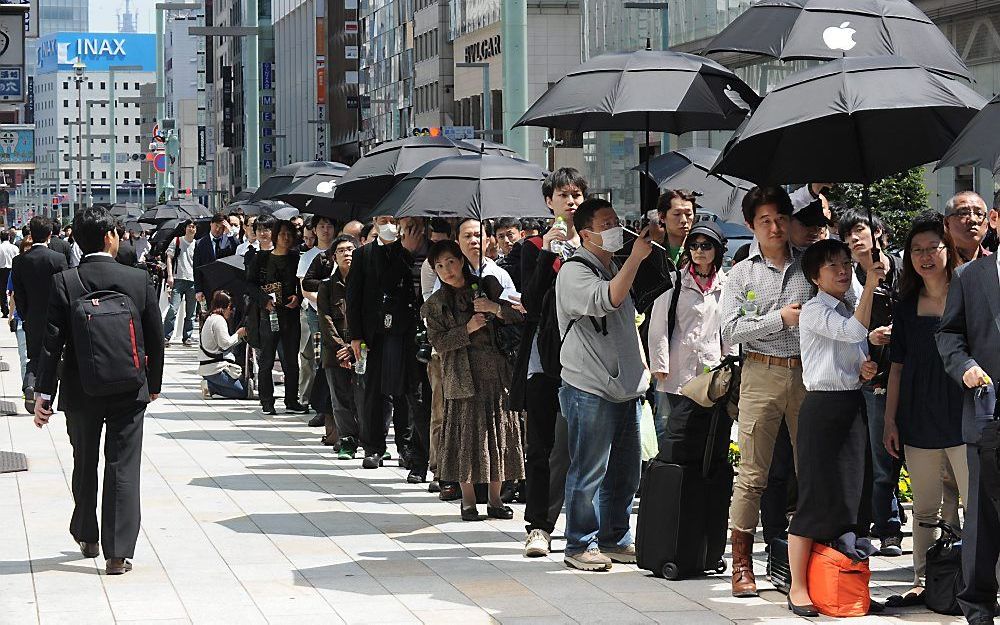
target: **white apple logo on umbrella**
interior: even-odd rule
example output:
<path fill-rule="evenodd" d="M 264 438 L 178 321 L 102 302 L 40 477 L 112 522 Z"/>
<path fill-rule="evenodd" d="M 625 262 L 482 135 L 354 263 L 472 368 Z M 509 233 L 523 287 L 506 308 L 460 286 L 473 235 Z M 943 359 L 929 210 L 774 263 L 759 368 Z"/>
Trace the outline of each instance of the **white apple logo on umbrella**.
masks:
<path fill-rule="evenodd" d="M 826 28 L 823 32 L 823 40 L 827 47 L 832 50 L 840 50 L 849 51 L 857 45 L 852 36 L 857 32 L 854 28 L 849 28 L 850 22 L 844 22 L 838 26 L 833 26 Z"/>
<path fill-rule="evenodd" d="M 333 192 L 336 187 L 336 183 L 331 181 L 325 181 L 317 184 L 316 188 L 317 192 L 325 194 L 329 194 Z"/>

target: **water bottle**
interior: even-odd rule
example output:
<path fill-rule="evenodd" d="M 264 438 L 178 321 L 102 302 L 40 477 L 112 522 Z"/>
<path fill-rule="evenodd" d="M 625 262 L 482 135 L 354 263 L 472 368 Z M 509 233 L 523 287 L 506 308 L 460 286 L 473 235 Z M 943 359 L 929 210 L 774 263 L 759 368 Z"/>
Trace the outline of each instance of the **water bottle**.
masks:
<path fill-rule="evenodd" d="M 550 250 L 556 255 L 561 256 L 565 247 L 565 241 L 559 240 L 550 240 Z M 560 230 L 564 235 L 568 233 L 568 229 L 565 218 L 561 216 L 555 218 L 552 228 Z"/>
<path fill-rule="evenodd" d="M 275 309 L 269 312 L 269 318 L 270 328 L 272 332 L 279 332 L 280 329 L 278 316 Z"/>
<path fill-rule="evenodd" d="M 366 345 L 363 341 L 360 346 L 360 356 L 354 364 L 354 372 L 359 375 L 364 375 L 366 371 L 368 350 Z"/>
<path fill-rule="evenodd" d="M 743 315 L 747 317 L 752 317 L 757 315 L 758 309 L 756 302 L 756 293 L 752 290 L 747 292 L 745 302 L 742 308 Z"/>
<path fill-rule="evenodd" d="M 320 366 L 321 361 L 322 343 L 322 334 L 319 332 L 315 332 L 313 335 L 313 355 L 316 366 Z"/>

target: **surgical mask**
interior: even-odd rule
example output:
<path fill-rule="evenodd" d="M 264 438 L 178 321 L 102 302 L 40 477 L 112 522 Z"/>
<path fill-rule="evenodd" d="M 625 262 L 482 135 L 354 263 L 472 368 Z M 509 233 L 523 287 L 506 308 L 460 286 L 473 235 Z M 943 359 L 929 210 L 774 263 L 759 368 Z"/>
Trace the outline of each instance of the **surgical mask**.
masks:
<path fill-rule="evenodd" d="M 398 230 L 397 225 L 393 223 L 387 223 L 378 226 L 378 235 L 382 240 L 391 242 L 397 240 Z"/>
<path fill-rule="evenodd" d="M 238 237 L 240 233 L 240 228 L 237 226 L 230 226 L 228 229 L 228 234 L 232 237 Z"/>
<path fill-rule="evenodd" d="M 599 233 L 602 239 L 601 249 L 611 253 L 615 253 L 621 250 L 624 246 L 624 231 L 621 226 L 617 226 L 605 230 Z"/>

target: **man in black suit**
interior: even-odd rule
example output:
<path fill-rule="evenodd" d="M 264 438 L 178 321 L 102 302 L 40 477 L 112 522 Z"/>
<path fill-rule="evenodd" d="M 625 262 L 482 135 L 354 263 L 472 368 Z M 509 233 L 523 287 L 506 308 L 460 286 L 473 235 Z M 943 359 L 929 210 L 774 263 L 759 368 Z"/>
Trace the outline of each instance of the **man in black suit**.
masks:
<path fill-rule="evenodd" d="M 99 532 L 105 557 L 107 575 L 129 572 L 140 525 L 139 482 L 144 413 L 149 402 L 155 400 L 160 392 L 163 368 L 163 332 L 157 296 L 145 271 L 114 262 L 119 240 L 114 221 L 107 209 L 98 207 L 79 211 L 74 221 L 75 238 L 83 254 L 79 267 L 59 273 L 53 281 L 45 338 L 39 359 L 35 398 L 35 423 L 39 428 L 48 423 L 53 412 L 51 400 L 58 390 L 58 408 L 66 413 L 67 428 L 74 456 L 72 487 L 75 505 L 69 529 L 85 557 L 97 557 Z M 71 327 L 72 304 L 80 295 L 77 277 L 87 293 L 105 290 L 124 294 L 131 298 L 140 315 L 141 327 L 136 329 L 145 351 L 146 380 L 136 391 L 103 396 L 92 396 L 83 387 Z M 96 515 L 98 484 L 97 475 L 102 429 L 106 423 L 108 430 L 104 446 L 105 462 L 101 526 Z"/>
<path fill-rule="evenodd" d="M 115 260 L 119 263 L 127 266 L 134 267 L 138 266 L 138 259 L 135 247 L 131 240 L 127 237 L 125 229 L 120 224 L 116 228 L 119 239 L 119 245 L 118 250 L 115 256 Z"/>
<path fill-rule="evenodd" d="M 50 249 L 63 255 L 66 259 L 67 263 L 69 263 L 71 258 L 71 245 L 65 240 L 59 237 L 62 230 L 58 221 L 51 221 L 51 236 L 48 245 Z"/>
<path fill-rule="evenodd" d="M 219 259 L 234 255 L 238 244 L 236 240 L 228 234 L 229 223 L 224 213 L 219 212 L 213 215 L 211 222 L 209 235 L 205 236 L 198 240 L 195 247 L 193 263 L 194 267 L 195 297 L 199 302 L 204 300 L 206 296 L 204 290 L 200 267 Z"/>
<path fill-rule="evenodd" d="M 406 394 L 408 383 L 414 379 L 411 363 L 415 366 L 417 297 L 413 285 L 411 269 L 414 263 L 411 247 L 419 246 L 422 240 L 414 236 L 401 241 L 395 219 L 390 216 L 378 216 L 375 221 L 379 239 L 356 249 L 346 285 L 346 297 L 348 326 L 352 328 L 352 347 L 357 359 L 361 354 L 360 346 L 363 341 L 368 349 L 366 372 L 364 376 L 364 406 L 360 419 L 362 443 L 365 455 L 362 468 L 373 469 L 381 466 L 386 446 L 387 426 L 385 414 L 387 401 L 391 398 L 393 405 L 393 418 L 398 451 L 403 453 L 408 425 Z"/>
<path fill-rule="evenodd" d="M 963 532 L 963 572 L 965 586 L 957 598 L 969 623 L 976 625 L 992 624 L 996 606 L 998 585 L 995 570 L 1000 551 L 1000 517 L 990 498 L 999 494 L 987 492 L 982 476 L 979 445 L 983 428 L 989 423 L 989 419 L 978 420 L 973 407 L 976 389 L 1000 380 L 1000 256 L 986 256 L 958 268 L 951 281 L 945 310 L 937 336 L 938 349 L 948 373 L 966 388 L 963 416 L 963 438 L 967 444 L 969 472 L 969 500 L 966 504 L 966 525 Z M 997 228 L 1000 214 L 995 206 L 989 213 L 990 225 Z"/>
<path fill-rule="evenodd" d="M 65 256 L 51 249 L 48 245 L 52 232 L 52 224 L 49 218 L 42 216 L 34 216 L 28 225 L 33 244 L 26 252 L 15 257 L 12 263 L 12 278 L 15 302 L 24 325 L 28 361 L 23 382 L 27 408 L 30 412 L 34 411 L 32 390 L 37 372 L 37 360 L 42 347 L 45 330 L 45 314 L 52 285 L 53 276 L 69 267 Z"/>

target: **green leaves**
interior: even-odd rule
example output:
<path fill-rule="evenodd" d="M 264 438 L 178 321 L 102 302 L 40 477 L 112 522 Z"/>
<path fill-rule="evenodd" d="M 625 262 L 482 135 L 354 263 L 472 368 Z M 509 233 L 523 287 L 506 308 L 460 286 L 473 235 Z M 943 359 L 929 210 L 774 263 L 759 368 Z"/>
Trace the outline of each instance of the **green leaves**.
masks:
<path fill-rule="evenodd" d="M 921 166 L 902 173 L 882 179 L 870 186 L 870 199 L 873 213 L 879 216 L 889 227 L 892 247 L 898 249 L 905 241 L 906 235 L 915 216 L 919 213 L 929 208 L 927 191 L 924 185 L 924 171 Z M 846 207 L 865 208 L 863 200 L 864 185 L 856 184 L 839 184 L 832 189 L 828 197 L 832 204 Z"/>

